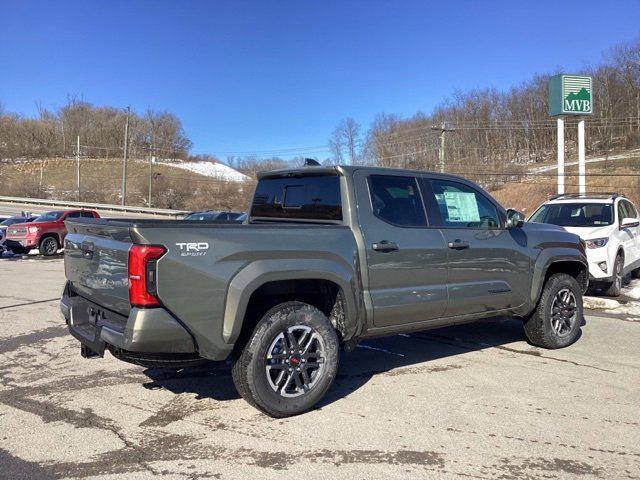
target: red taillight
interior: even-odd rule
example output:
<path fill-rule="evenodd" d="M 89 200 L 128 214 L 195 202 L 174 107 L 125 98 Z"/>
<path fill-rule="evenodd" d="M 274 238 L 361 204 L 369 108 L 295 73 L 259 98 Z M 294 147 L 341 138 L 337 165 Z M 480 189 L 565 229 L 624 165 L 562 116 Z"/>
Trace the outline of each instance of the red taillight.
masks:
<path fill-rule="evenodd" d="M 166 251 L 165 247 L 153 245 L 132 245 L 129 251 L 128 269 L 129 285 L 129 294 L 130 304 L 135 307 L 154 307 L 159 306 L 159 301 L 157 297 L 156 270 L 156 262 Z"/>

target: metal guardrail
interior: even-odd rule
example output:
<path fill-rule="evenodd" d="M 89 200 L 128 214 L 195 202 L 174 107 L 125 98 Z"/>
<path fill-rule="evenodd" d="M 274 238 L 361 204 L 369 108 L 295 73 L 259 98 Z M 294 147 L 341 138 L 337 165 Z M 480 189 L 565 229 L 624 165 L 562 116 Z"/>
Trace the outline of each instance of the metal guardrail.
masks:
<path fill-rule="evenodd" d="M 191 213 L 188 211 L 131 206 L 126 206 L 105 204 L 55 200 L 14 197 L 10 197 L 0 196 L 0 202 L 54 207 L 79 208 L 108 211 L 125 212 L 154 215 L 171 216 L 177 217 Z"/>

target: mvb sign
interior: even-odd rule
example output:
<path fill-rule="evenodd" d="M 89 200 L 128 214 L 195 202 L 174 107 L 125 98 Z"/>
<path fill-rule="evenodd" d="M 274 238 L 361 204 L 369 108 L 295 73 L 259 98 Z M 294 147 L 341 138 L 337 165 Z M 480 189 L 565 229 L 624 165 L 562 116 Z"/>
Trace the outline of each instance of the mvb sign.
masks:
<path fill-rule="evenodd" d="M 550 78 L 548 83 L 549 89 L 549 114 L 552 116 L 567 115 L 589 115 L 593 113 L 592 77 L 560 74 Z"/>

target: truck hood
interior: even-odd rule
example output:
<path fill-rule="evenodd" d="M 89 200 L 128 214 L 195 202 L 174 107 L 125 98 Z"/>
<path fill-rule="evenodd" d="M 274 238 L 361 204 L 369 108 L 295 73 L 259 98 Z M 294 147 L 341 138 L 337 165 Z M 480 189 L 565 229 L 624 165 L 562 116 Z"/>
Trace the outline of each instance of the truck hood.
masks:
<path fill-rule="evenodd" d="M 525 222 L 522 229 L 526 234 L 530 242 L 530 246 L 536 248 L 544 248 L 555 245 L 562 244 L 574 244 L 582 251 L 584 251 L 581 245 L 580 237 L 576 234 L 568 231 L 563 227 L 551 224 Z"/>
<path fill-rule="evenodd" d="M 551 232 L 566 231 L 563 227 L 551 224 L 540 223 L 528 222 L 524 222 L 523 227 L 522 227 L 525 231 L 532 232 L 538 232 L 538 231 L 542 232 L 546 231 Z"/>

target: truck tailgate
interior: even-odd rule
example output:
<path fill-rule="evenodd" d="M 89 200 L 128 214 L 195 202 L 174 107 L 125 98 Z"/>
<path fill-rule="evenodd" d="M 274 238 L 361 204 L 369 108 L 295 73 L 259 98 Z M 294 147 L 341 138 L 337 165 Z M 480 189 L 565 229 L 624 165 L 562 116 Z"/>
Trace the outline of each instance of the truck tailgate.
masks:
<path fill-rule="evenodd" d="M 130 237 L 128 225 L 124 221 L 111 222 L 107 220 L 88 220 L 84 219 L 80 222 L 70 221 L 65 222 L 68 232 L 65 242 L 65 250 L 64 259 L 66 276 L 75 292 L 97 304 L 123 315 L 128 315 L 130 308 L 128 282 L 128 255 L 132 242 Z"/>

